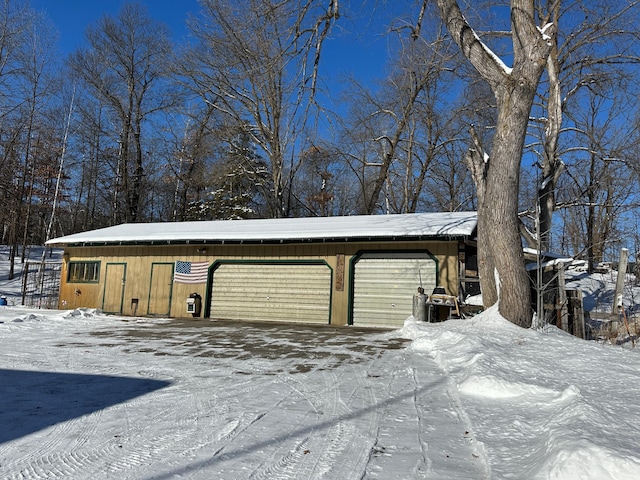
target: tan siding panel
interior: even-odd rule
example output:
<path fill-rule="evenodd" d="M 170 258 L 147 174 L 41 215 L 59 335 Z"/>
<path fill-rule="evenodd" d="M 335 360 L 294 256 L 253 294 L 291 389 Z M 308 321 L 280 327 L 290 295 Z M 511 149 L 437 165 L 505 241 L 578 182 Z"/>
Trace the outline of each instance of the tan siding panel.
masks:
<path fill-rule="evenodd" d="M 325 265 L 314 264 L 250 263 L 232 264 L 221 264 L 214 273 L 210 317 L 243 320 L 278 321 L 292 321 L 318 323 L 329 323 L 330 310 L 331 270 Z"/>
<path fill-rule="evenodd" d="M 354 325 L 361 326 L 401 327 L 406 319 L 412 314 L 413 296 L 417 293 L 417 289 L 421 284 L 427 293 L 434 288 L 436 283 L 436 261 L 423 254 L 417 254 L 412 258 L 402 255 L 395 258 L 371 258 L 363 257 L 356 263 L 354 277 L 353 318 Z"/>

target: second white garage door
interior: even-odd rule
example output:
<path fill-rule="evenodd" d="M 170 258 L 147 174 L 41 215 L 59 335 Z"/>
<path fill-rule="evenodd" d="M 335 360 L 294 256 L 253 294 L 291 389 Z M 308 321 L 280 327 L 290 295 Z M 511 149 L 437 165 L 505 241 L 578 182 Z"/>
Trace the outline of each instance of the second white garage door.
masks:
<path fill-rule="evenodd" d="M 354 264 L 353 285 L 353 301 L 352 324 L 358 326 L 401 327 L 406 319 L 412 314 L 413 306 L 413 297 L 417 292 L 417 288 L 422 285 L 426 292 L 431 292 L 436 285 L 437 273 L 437 261 L 427 253 L 402 253 L 364 253 Z"/>
<path fill-rule="evenodd" d="M 325 263 L 295 263 L 277 262 L 271 263 L 239 262 L 237 263 L 223 263 L 215 269 L 213 276 L 210 310 L 210 318 L 258 321 L 285 321 L 329 324 L 330 320 L 331 286 L 332 270 Z"/>

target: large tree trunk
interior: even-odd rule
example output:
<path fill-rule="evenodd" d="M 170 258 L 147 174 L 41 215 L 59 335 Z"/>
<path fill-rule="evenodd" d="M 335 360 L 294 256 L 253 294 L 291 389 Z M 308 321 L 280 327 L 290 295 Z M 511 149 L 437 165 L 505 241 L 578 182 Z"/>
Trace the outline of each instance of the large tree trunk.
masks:
<path fill-rule="evenodd" d="M 484 281 L 483 298 L 485 305 L 491 305 L 498 301 L 500 313 L 515 324 L 525 327 L 531 326 L 531 309 L 528 277 L 525 270 L 518 215 L 518 202 L 520 163 L 528 122 L 529 113 L 535 93 L 535 88 L 523 82 L 512 80 L 498 90 L 498 118 L 490 162 L 486 175 L 484 200 L 479 211 L 479 232 L 482 236 L 479 240 L 479 249 L 485 251 L 481 258 L 488 268 L 483 268 Z M 496 291 L 488 285 L 497 281 Z M 486 271 L 490 268 L 494 271 Z"/>
<path fill-rule="evenodd" d="M 554 33 L 550 24 L 540 28 L 535 24 L 534 2 L 525 0 L 511 0 L 511 13 L 513 52 L 513 68 L 509 68 L 483 43 L 464 18 L 456 0 L 437 0 L 441 16 L 453 38 L 481 77 L 489 83 L 496 98 L 498 115 L 491 155 L 487 157 L 474 135 L 474 153 L 467 157 L 478 192 L 478 238 L 480 282 L 485 308 L 499 302 L 499 311 L 507 320 L 524 327 L 529 327 L 532 321 L 528 278 L 525 271 L 518 216 L 519 172 L 529 116 L 535 93 L 551 47 L 548 36 Z"/>

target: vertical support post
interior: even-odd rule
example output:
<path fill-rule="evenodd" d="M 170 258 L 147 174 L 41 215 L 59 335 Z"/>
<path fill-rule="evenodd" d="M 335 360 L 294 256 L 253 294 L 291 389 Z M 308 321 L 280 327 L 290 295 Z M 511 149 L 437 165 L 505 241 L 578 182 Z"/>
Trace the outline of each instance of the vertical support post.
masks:
<path fill-rule="evenodd" d="M 581 290 L 567 290 L 568 303 L 569 317 L 570 333 L 582 339 L 586 339 L 583 302 L 583 294 Z"/>
<path fill-rule="evenodd" d="M 29 262 L 25 262 L 22 274 L 23 274 L 22 285 L 22 301 L 21 303 L 24 307 L 26 304 L 26 298 L 28 285 L 29 269 Z"/>
<path fill-rule="evenodd" d="M 619 260 L 618 269 L 617 279 L 613 304 L 612 307 L 612 315 L 617 315 L 620 311 L 622 307 L 623 303 L 623 293 L 627 267 L 629 250 L 623 247 L 620 252 L 620 256 Z"/>
<path fill-rule="evenodd" d="M 558 304 L 556 308 L 558 308 L 560 312 L 560 325 L 557 326 L 568 333 L 574 333 L 570 331 L 568 319 L 568 306 L 564 272 L 564 266 L 560 266 L 557 276 L 557 292 Z"/>
<path fill-rule="evenodd" d="M 335 279 L 336 291 L 340 291 L 340 292 L 344 291 L 344 286 L 345 264 L 345 254 L 336 254 L 336 266 Z"/>

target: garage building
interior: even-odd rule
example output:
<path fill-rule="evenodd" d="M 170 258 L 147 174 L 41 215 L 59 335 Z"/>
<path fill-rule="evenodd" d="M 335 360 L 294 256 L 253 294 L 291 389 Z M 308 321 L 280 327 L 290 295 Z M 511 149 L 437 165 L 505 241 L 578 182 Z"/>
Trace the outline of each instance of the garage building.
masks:
<path fill-rule="evenodd" d="M 57 238 L 46 243 L 48 247 L 64 247 L 59 308 L 96 307 L 108 313 L 136 316 L 190 317 L 244 321 L 287 322 L 384 327 L 398 327 L 412 312 L 412 299 L 420 285 L 427 293 L 442 285 L 447 293 L 462 299 L 477 286 L 477 270 L 474 265 L 477 216 L 475 212 L 388 215 L 125 224 Z"/>

